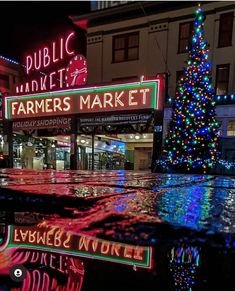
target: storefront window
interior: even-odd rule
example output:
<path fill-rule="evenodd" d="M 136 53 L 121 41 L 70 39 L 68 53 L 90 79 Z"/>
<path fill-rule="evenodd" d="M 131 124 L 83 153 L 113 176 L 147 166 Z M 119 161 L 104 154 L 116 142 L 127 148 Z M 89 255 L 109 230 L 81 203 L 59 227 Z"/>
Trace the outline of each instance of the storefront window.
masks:
<path fill-rule="evenodd" d="M 228 120 L 227 132 L 227 136 L 235 136 L 235 120 L 230 120 L 229 122 Z"/>

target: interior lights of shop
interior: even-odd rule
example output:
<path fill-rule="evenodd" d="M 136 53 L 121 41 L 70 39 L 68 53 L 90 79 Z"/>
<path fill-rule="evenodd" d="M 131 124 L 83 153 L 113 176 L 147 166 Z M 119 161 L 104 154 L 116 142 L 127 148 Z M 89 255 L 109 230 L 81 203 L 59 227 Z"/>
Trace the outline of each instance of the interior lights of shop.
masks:
<path fill-rule="evenodd" d="M 131 134 L 130 137 L 130 139 L 133 139 L 134 137 L 135 136 Z"/>
<path fill-rule="evenodd" d="M 83 144 L 87 142 L 86 141 L 85 139 L 81 139 L 81 141 L 79 141 Z"/>
<path fill-rule="evenodd" d="M 147 138 L 147 134 L 143 134 L 143 138 Z"/>
<path fill-rule="evenodd" d="M 140 135 L 135 135 L 135 139 L 138 140 L 141 138 Z"/>

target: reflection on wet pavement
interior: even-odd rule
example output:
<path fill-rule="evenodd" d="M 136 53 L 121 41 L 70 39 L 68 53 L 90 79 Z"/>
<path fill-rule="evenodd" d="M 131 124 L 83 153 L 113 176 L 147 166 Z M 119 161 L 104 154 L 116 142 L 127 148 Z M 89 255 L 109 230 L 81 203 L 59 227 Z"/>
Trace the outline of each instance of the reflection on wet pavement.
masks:
<path fill-rule="evenodd" d="M 164 290 L 194 290 L 194 285 L 201 288 L 205 284 L 209 284 L 207 278 L 200 282 L 198 270 L 205 267 L 202 254 L 206 248 L 208 257 L 216 247 L 217 256 L 222 252 L 227 259 L 228 254 L 234 256 L 235 238 L 235 178 L 218 176 L 202 175 L 158 174 L 122 171 L 99 172 L 77 171 L 41 171 L 6 169 L 0 171 L 0 210 L 5 213 L 0 217 L 0 221 L 11 224 L 11 231 L 22 244 L 25 236 L 20 236 L 20 232 L 31 227 L 30 223 L 45 232 L 59 228 L 61 235 L 70 233 L 74 240 L 66 254 L 73 257 L 77 251 L 79 257 L 98 258 L 105 261 L 108 254 L 111 261 L 118 263 L 122 261 L 139 267 L 147 265 L 158 274 L 155 284 L 163 284 L 164 277 L 170 276 L 171 280 L 166 279 Z M 168 266 L 168 275 L 159 279 L 158 262 L 153 258 L 148 262 L 140 254 L 143 250 L 158 258 L 164 254 L 163 262 L 168 262 L 163 266 Z M 86 255 L 82 255 L 79 249 L 73 245 L 75 240 L 79 243 L 84 239 Z M 85 279 L 86 290 L 96 290 Z M 33 242 L 33 231 L 38 231 L 31 228 L 31 238 Z M 33 217 L 26 219 L 31 210 Z M 29 235 L 26 247 L 31 244 Z M 137 251 L 133 246 L 144 247 Z M 46 252 L 43 246 L 38 252 Z M 131 262 L 126 261 L 129 255 Z M 17 225 L 22 225 L 20 230 Z M 74 290 L 80 290 L 77 286 Z M 134 263 L 138 256 L 139 260 Z"/>

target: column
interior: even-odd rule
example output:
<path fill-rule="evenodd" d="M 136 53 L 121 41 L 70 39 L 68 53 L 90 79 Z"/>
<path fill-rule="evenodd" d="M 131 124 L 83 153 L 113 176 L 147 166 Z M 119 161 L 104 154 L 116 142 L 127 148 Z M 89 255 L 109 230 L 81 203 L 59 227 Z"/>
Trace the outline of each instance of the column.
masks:
<path fill-rule="evenodd" d="M 13 133 L 12 126 L 13 122 L 5 119 L 3 119 L 3 136 L 4 144 L 3 153 L 5 161 L 5 167 L 8 168 L 13 168 Z"/>
<path fill-rule="evenodd" d="M 76 117 L 72 117 L 71 122 L 71 136 L 70 141 L 71 139 L 70 156 L 70 169 L 73 170 L 77 170 L 78 159 L 78 155 L 77 138 L 77 122 Z"/>

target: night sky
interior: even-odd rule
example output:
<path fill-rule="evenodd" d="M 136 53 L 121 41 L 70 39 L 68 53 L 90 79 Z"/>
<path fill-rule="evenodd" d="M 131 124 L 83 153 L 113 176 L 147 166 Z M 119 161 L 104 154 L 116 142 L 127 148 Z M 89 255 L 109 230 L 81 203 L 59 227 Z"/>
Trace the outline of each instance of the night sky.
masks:
<path fill-rule="evenodd" d="M 71 20 L 67 17 L 70 15 L 77 15 L 86 13 L 90 11 L 90 1 L 49 1 L 51 2 L 43 1 L 18 1 L 6 2 L 0 1 L 0 9 L 1 13 L 0 18 L 0 54 L 14 59 L 20 61 L 23 53 L 28 49 L 32 49 L 43 42 L 55 38 L 57 34 L 66 29 L 73 27 Z"/>

